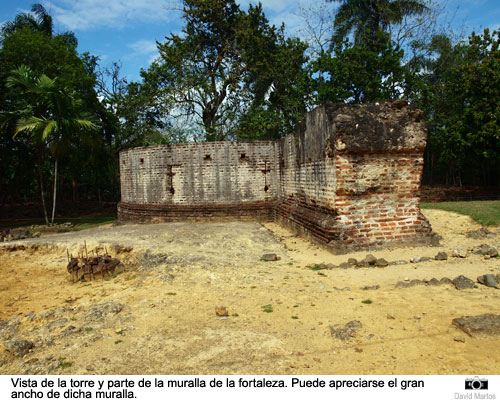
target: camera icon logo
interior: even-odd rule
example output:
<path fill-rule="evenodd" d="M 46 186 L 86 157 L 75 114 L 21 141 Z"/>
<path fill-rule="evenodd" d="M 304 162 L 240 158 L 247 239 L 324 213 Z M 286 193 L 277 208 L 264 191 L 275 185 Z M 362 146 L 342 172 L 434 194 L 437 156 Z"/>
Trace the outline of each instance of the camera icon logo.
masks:
<path fill-rule="evenodd" d="M 482 379 L 477 376 L 473 377 L 475 378 L 467 378 L 465 381 L 465 389 L 468 390 L 487 390 L 488 388 L 488 380 L 486 379 Z"/>

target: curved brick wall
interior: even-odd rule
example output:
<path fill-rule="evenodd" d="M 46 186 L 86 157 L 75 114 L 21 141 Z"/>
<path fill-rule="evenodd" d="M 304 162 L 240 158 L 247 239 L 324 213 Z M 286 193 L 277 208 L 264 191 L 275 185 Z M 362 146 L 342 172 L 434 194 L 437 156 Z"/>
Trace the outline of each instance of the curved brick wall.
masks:
<path fill-rule="evenodd" d="M 402 101 L 368 105 L 323 105 L 308 113 L 297 132 L 277 141 L 263 141 L 248 143 L 218 142 L 146 147 L 126 150 L 120 153 L 121 194 L 122 200 L 118 206 L 119 219 L 145 222 L 192 219 L 227 218 L 275 219 L 327 246 L 335 252 L 344 252 L 354 249 L 413 244 L 428 244 L 436 241 L 429 224 L 419 210 L 419 194 L 427 130 L 421 119 L 422 113 Z"/>
<path fill-rule="evenodd" d="M 232 142 L 211 142 L 209 143 L 193 143 L 135 148 L 120 152 L 121 200 L 118 207 L 119 219 L 124 220 L 137 220 L 146 222 L 151 219 L 159 220 L 200 219 L 211 217 L 272 218 L 272 208 L 277 197 L 278 182 L 275 167 L 278 147 L 271 142 L 236 143 Z"/>

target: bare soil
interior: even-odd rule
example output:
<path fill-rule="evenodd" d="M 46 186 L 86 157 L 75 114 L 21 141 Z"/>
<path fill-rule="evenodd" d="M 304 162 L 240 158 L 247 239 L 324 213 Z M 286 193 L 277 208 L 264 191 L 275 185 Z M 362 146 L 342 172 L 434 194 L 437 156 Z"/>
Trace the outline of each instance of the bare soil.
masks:
<path fill-rule="evenodd" d="M 475 280 L 478 275 L 500 272 L 500 259 L 487 259 L 470 251 L 467 257 L 374 268 L 353 268 L 316 271 L 306 267 L 318 263 L 340 264 L 350 257 L 363 259 L 368 253 L 361 252 L 345 255 L 334 255 L 274 223 L 232 222 L 199 224 L 180 223 L 145 225 L 108 226 L 84 231 L 58 234 L 0 245 L 0 345 L 13 340 L 30 340 L 34 346 L 25 356 L 16 356 L 0 346 L 0 373 L 7 374 L 497 374 L 500 369 L 500 337 L 470 337 L 451 324 L 454 317 L 499 312 L 500 291 L 479 284 L 473 289 L 457 290 L 451 285 L 395 288 L 397 281 L 465 276 Z M 438 210 L 423 210 L 435 231 L 443 237 L 440 247 L 421 247 L 376 251 L 371 254 L 393 261 L 425 256 L 434 257 L 440 250 L 450 254 L 454 248 L 472 250 L 485 243 L 500 249 L 500 236 L 479 240 L 466 237 L 466 232 L 481 228 L 468 217 Z M 75 254 L 82 251 L 85 240 L 89 252 L 106 250 L 123 261 L 124 271 L 105 280 L 72 283 L 66 269 L 66 249 Z M 332 337 L 329 326 L 345 324 L 353 320 L 360 321 L 362 326 L 348 342 Z M 272 262 L 259 261 L 264 253 L 276 253 L 282 259 Z M 220 306 L 227 307 L 228 317 L 216 316 L 215 309 Z M 377 285 L 378 289 L 365 289 Z"/>

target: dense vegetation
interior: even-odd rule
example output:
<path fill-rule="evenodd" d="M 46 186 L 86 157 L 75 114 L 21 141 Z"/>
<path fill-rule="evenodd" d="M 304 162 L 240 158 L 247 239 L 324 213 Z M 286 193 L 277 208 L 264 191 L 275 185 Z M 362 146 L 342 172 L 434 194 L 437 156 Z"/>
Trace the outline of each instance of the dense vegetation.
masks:
<path fill-rule="evenodd" d="M 118 62 L 103 68 L 95 55 L 77 53 L 77 39 L 72 32 L 55 33 L 51 17 L 41 5 L 35 3 L 31 13 L 20 14 L 2 27 L 0 57 L 0 206 L 12 202 L 37 201 L 42 204 L 46 221 L 53 217 L 57 198 L 76 201 L 83 199 L 115 200 L 119 197 L 118 152 L 127 147 L 195 140 L 251 140 L 280 138 L 293 131 L 308 109 L 325 102 L 362 103 L 404 97 L 424 110 L 429 131 L 424 178 L 427 183 L 465 184 L 500 187 L 500 32 L 487 30 L 464 39 L 457 39 L 454 33 L 436 29 L 436 6 L 429 0 L 325 0 L 323 8 L 339 2 L 334 15 L 322 14 L 322 24 L 312 21 L 315 13 L 304 10 L 307 26 L 321 27 L 306 40 L 285 35 L 285 27 L 271 26 L 259 4 L 243 10 L 232 0 L 183 0 L 183 34 L 168 34 L 158 46 L 160 57 L 142 72 L 140 82 L 126 82 L 121 76 Z"/>

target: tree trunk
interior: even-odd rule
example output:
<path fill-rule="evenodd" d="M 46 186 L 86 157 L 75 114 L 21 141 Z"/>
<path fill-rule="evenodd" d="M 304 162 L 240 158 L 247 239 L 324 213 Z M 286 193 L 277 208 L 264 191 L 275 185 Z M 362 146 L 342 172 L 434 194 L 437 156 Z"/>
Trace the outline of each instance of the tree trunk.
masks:
<path fill-rule="evenodd" d="M 48 217 L 47 212 L 45 201 L 44 191 L 43 184 L 42 174 L 41 167 L 39 167 L 39 182 L 41 194 L 42 205 L 45 221 L 46 225 L 49 225 Z"/>
<path fill-rule="evenodd" d="M 76 202 L 77 201 L 76 188 L 76 182 L 74 178 L 72 178 L 72 194 L 73 202 Z"/>
<path fill-rule="evenodd" d="M 55 223 L 54 222 L 55 212 L 56 205 L 57 187 L 57 174 L 58 164 L 58 160 L 59 159 L 55 158 L 54 171 L 54 179 L 53 198 L 53 202 L 52 213 L 51 224 Z"/>

